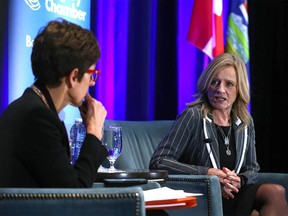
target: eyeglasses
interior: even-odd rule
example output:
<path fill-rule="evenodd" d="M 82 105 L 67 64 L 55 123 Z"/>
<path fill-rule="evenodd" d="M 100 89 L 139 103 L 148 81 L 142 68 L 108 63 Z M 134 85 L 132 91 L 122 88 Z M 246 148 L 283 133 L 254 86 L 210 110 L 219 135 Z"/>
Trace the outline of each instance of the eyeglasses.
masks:
<path fill-rule="evenodd" d="M 88 69 L 86 72 L 86 73 L 90 73 L 91 75 L 91 81 L 96 82 L 97 81 L 100 74 L 100 70 L 94 69 L 95 70 L 92 69 Z"/>

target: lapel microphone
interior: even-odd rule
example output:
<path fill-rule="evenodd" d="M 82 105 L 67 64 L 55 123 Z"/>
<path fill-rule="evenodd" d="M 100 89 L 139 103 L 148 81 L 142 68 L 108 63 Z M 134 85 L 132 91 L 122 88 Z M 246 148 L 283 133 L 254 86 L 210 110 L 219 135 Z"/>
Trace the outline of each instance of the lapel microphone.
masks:
<path fill-rule="evenodd" d="M 211 146 L 211 145 L 213 142 L 214 141 L 210 138 L 206 138 L 203 140 L 204 144 L 208 144 L 210 147 L 209 152 L 208 150 L 208 154 L 205 160 L 205 164 L 210 155 L 212 151 Z"/>
<path fill-rule="evenodd" d="M 213 140 L 210 138 L 206 138 L 208 139 L 204 139 L 203 141 L 206 145 L 208 143 L 209 144 L 213 143 Z"/>

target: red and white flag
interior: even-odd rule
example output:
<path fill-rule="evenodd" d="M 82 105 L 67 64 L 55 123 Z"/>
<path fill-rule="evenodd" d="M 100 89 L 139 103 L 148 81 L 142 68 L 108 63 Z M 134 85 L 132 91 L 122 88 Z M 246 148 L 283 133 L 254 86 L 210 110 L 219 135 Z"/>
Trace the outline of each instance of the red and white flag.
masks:
<path fill-rule="evenodd" d="M 223 9 L 223 5 L 222 0 L 194 0 L 194 3 L 187 40 L 200 49 L 205 53 L 212 59 L 218 55 L 224 53 L 224 41 L 223 24 L 222 13 Z"/>

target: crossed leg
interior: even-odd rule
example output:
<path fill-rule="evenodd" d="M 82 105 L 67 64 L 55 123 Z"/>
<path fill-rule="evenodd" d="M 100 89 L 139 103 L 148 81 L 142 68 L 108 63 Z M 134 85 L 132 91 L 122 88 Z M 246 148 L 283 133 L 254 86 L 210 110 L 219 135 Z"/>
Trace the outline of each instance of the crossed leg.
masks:
<path fill-rule="evenodd" d="M 286 199 L 286 191 L 284 187 L 280 185 L 276 184 L 262 184 L 259 188 L 256 194 L 256 209 L 259 213 L 259 215 L 264 216 L 287 216 L 288 214 L 288 207 Z"/>

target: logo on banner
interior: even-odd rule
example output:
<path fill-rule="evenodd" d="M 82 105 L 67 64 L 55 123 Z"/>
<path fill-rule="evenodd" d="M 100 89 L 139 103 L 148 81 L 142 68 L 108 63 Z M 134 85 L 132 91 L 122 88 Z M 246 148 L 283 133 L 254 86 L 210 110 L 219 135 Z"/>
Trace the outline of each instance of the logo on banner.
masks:
<path fill-rule="evenodd" d="M 39 0 L 24 0 L 24 1 L 31 9 L 35 11 L 39 9 L 40 9 L 41 6 Z"/>
<path fill-rule="evenodd" d="M 83 21 L 85 21 L 87 13 L 79 8 L 81 3 L 81 0 L 69 0 L 66 4 L 66 0 L 45 0 L 45 5 L 46 11 L 51 12 L 49 13 L 54 13 L 61 16 L 65 16 Z M 31 9 L 35 11 L 39 9 L 40 9 L 41 5 L 39 1 L 40 0 L 24 0 L 24 1 Z"/>
<path fill-rule="evenodd" d="M 66 1 L 64 0 L 60 0 L 59 4 L 54 1 L 56 0 L 45 0 L 45 6 L 47 11 L 53 13 L 63 16 L 67 16 L 71 18 L 77 19 L 83 21 L 85 21 L 86 16 L 87 12 L 80 9 L 79 8 L 81 1 L 82 0 L 77 0 L 67 1 L 70 3 L 71 1 L 71 5 L 67 6 L 69 5 L 65 4 Z"/>

